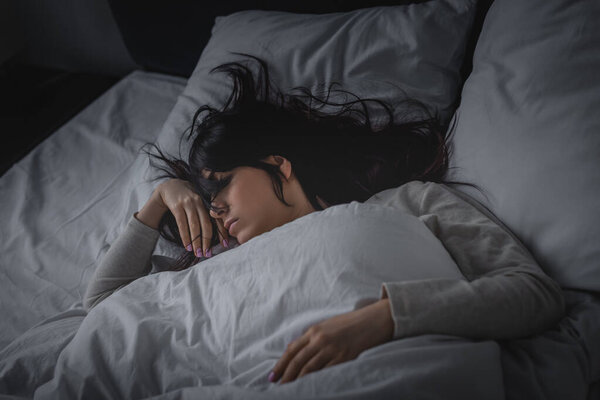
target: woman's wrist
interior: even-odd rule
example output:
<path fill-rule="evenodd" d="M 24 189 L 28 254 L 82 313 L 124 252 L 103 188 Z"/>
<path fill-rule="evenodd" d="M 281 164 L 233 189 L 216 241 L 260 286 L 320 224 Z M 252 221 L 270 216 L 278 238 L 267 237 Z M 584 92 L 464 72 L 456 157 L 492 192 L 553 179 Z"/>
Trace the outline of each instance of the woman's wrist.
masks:
<path fill-rule="evenodd" d="M 369 338 L 370 343 L 368 347 L 379 345 L 387 342 L 393 340 L 394 328 L 394 323 L 391 312 L 391 308 L 388 297 L 371 304 L 363 309 L 366 314 L 366 320 L 368 323 L 370 333 Z"/>
<path fill-rule="evenodd" d="M 158 194 L 157 191 L 154 191 L 149 199 L 139 211 L 135 214 L 135 218 L 144 224 L 154 229 L 158 229 L 159 224 L 164 214 L 168 209 L 163 203 Z"/>
<path fill-rule="evenodd" d="M 385 298 L 380 300 L 374 304 L 378 307 L 379 317 L 378 319 L 381 323 L 382 340 L 385 342 L 389 341 L 393 339 L 394 331 L 394 322 L 392 316 L 390 302 L 389 298 Z"/>

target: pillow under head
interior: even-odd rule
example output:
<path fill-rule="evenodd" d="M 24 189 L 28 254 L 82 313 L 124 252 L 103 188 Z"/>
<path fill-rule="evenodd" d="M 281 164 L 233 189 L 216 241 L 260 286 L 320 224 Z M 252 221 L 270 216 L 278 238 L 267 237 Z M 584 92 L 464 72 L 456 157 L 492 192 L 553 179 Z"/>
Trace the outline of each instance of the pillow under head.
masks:
<path fill-rule="evenodd" d="M 216 18 L 211 37 L 173 111 L 163 127 L 158 144 L 169 151 L 178 152 L 180 134 L 190 127 L 194 112 L 201 106 L 207 104 L 220 109 L 231 90 L 231 84 L 224 74 L 210 72 L 214 67 L 228 62 L 245 60 L 234 53 L 246 53 L 263 59 L 268 65 L 272 80 L 284 93 L 299 85 L 317 91 L 328 87 L 333 82 L 339 83 L 339 88 L 350 91 L 362 98 L 376 98 L 396 103 L 407 98 L 419 100 L 439 114 L 443 122 L 447 122 L 453 113 L 462 81 L 460 72 L 466 45 L 475 14 L 476 0 L 440 0 L 400 6 L 383 6 L 330 14 L 300 14 L 276 11 L 249 10 Z"/>

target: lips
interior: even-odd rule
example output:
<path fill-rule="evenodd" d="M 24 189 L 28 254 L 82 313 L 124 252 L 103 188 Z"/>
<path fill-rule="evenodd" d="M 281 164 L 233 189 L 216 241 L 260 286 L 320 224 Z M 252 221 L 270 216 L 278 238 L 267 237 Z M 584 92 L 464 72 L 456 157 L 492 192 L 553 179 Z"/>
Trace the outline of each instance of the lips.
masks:
<path fill-rule="evenodd" d="M 234 235 L 234 229 L 236 229 L 238 220 L 234 220 L 236 221 L 233 221 L 229 228 L 229 230 L 228 230 L 230 235 Z"/>
<path fill-rule="evenodd" d="M 238 220 L 237 218 L 233 218 L 231 219 L 227 221 L 226 221 L 225 225 L 225 229 L 229 231 L 230 228 L 233 223 Z"/>

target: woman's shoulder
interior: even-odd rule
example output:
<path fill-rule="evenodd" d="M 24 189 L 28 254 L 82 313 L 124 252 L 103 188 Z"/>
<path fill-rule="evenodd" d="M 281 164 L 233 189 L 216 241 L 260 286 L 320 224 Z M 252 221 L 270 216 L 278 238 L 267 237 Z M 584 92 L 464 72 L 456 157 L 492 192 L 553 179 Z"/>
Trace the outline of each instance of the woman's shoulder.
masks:
<path fill-rule="evenodd" d="M 392 198 L 401 199 L 405 201 L 409 201 L 417 198 L 421 198 L 425 192 L 435 192 L 444 190 L 445 185 L 439 183 L 427 181 L 413 180 L 396 187 L 386 189 L 377 193 L 364 202 L 367 203 L 379 203 L 388 201 Z"/>
<path fill-rule="evenodd" d="M 375 194 L 364 202 L 366 204 L 375 204 L 397 208 L 412 215 L 419 215 L 421 199 L 423 198 L 423 194 L 430 188 L 433 182 L 425 182 L 416 180 L 414 181 L 410 181 L 400 186 L 384 190 Z"/>
<path fill-rule="evenodd" d="M 433 207 L 447 206 L 453 207 L 466 202 L 472 204 L 472 202 L 465 199 L 466 195 L 462 196 L 457 194 L 456 190 L 445 184 L 429 181 L 414 180 L 397 187 L 387 189 L 375 194 L 364 203 L 370 204 L 378 204 L 397 208 L 414 215 L 420 215 Z"/>

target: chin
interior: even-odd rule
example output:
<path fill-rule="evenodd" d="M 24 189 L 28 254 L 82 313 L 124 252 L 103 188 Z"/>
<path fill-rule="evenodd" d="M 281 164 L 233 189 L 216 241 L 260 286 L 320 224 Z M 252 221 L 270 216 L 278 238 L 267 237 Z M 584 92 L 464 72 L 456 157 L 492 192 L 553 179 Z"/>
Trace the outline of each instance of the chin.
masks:
<path fill-rule="evenodd" d="M 242 244 L 249 240 L 246 238 L 244 234 L 242 234 L 240 235 L 239 233 L 234 236 L 233 236 L 236 240 L 238 244 Z"/>
<path fill-rule="evenodd" d="M 242 237 L 238 236 L 230 236 L 234 238 L 235 238 L 237 243 L 240 244 L 244 243 L 245 241 Z"/>
<path fill-rule="evenodd" d="M 242 235 L 237 235 L 236 238 L 237 241 L 240 245 L 248 241 L 253 237 L 255 236 L 248 237 L 247 235 L 241 234 Z"/>
<path fill-rule="evenodd" d="M 242 233 L 238 233 L 235 237 L 237 241 L 240 245 L 246 242 L 259 235 L 251 233 L 241 232 Z"/>

